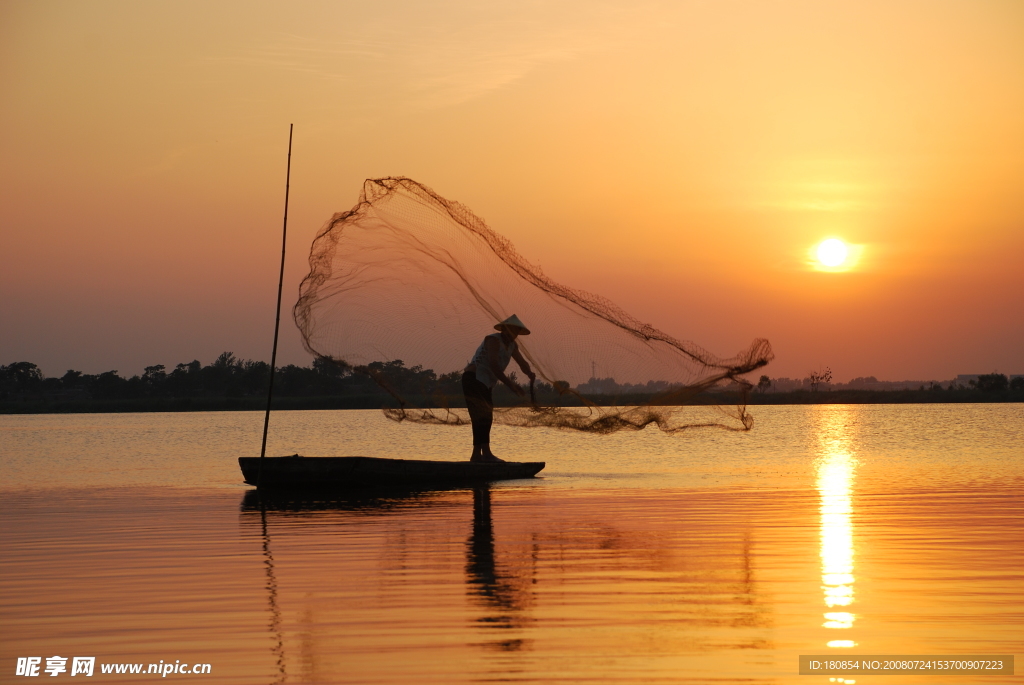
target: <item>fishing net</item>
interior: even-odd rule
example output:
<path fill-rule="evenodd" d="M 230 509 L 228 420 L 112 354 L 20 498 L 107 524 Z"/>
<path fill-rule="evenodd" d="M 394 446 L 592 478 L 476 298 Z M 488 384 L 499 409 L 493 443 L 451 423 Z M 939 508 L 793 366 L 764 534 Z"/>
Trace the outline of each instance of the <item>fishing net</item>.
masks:
<path fill-rule="evenodd" d="M 457 379 L 486 334 L 493 333 L 495 324 L 516 313 L 532 332 L 518 338 L 519 349 L 538 375 L 537 391 L 521 399 L 497 385 L 495 422 L 517 426 L 544 426 L 600 433 L 642 428 L 653 423 L 669 433 L 696 426 L 719 426 L 746 431 L 752 425 L 745 403 L 750 384 L 741 376 L 763 366 L 774 357 L 768 341 L 760 339 L 732 358 L 719 358 L 691 342 L 681 341 L 631 316 L 605 298 L 556 283 L 520 255 L 513 245 L 465 207 L 406 177 L 367 179 L 360 200 L 351 210 L 333 215 L 313 241 L 309 260 L 310 271 L 302 283 L 293 314 L 306 350 L 320 358 L 330 358 L 348 372 L 368 375 L 395 399 L 384 411 L 392 420 L 459 425 L 469 423 Z M 731 385 L 731 393 L 708 392 Z M 592 378 L 599 368 L 602 380 Z"/>

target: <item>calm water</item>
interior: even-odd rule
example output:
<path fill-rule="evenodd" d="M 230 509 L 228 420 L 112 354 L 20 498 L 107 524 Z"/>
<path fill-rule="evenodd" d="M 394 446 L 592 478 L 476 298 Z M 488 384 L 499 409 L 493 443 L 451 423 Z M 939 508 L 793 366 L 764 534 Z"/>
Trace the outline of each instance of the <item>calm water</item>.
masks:
<path fill-rule="evenodd" d="M 0 430 L 0 682 L 14 682 L 17 657 L 94 656 L 101 663 L 209 662 L 211 674 L 166 676 L 212 683 L 401 683 L 405 682 L 640 683 L 713 682 L 830 683 L 828 676 L 796 676 L 798 654 L 1024 654 L 1024 405 L 864 406 L 756 407 L 757 424 L 750 434 L 707 431 L 669 437 L 654 430 L 600 437 L 541 430 L 495 429 L 495 450 L 510 458 L 548 462 L 542 478 L 469 489 L 331 500 L 262 501 L 241 482 L 235 458 L 259 453 L 261 413 L 1 416 Z M 469 429 L 391 424 L 376 412 L 281 412 L 273 417 L 269 453 L 340 454 L 458 459 L 468 454 Z M 846 676 L 846 683 L 935 683 L 936 676 Z M 1020 676 L 942 676 L 941 683 L 1020 682 Z M 102 675 L 97 664 L 95 679 L 151 683 L 155 675 Z"/>

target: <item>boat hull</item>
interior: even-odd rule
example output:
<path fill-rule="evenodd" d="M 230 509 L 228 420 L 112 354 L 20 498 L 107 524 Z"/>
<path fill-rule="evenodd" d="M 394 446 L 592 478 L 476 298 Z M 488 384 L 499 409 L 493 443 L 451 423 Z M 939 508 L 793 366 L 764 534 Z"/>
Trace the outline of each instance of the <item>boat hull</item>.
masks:
<path fill-rule="evenodd" d="M 260 457 L 239 457 L 239 463 L 245 483 L 268 489 L 307 490 L 342 489 L 378 486 L 426 487 L 434 485 L 453 485 L 478 483 L 501 480 L 531 478 L 545 467 L 545 462 L 512 462 L 490 463 L 392 459 L 356 456 L 342 457 L 303 457 L 296 455 L 284 457 L 265 457 L 261 468 Z"/>

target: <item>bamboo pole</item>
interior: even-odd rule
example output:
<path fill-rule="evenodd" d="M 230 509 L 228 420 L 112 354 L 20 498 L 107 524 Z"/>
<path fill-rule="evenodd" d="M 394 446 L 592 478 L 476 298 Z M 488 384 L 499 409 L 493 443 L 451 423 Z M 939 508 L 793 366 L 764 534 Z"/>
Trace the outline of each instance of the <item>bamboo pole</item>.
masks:
<path fill-rule="evenodd" d="M 268 396 L 263 433 L 260 460 L 260 466 L 257 479 L 257 488 L 259 488 L 262 474 L 263 465 L 265 457 L 270 415 L 278 344 L 285 261 L 289 193 L 290 189 L 290 168 L 292 145 L 293 124 L 290 124 L 286 173 L 286 183 L 282 239 L 281 261 L 277 301 L 275 325 L 268 391 Z"/>

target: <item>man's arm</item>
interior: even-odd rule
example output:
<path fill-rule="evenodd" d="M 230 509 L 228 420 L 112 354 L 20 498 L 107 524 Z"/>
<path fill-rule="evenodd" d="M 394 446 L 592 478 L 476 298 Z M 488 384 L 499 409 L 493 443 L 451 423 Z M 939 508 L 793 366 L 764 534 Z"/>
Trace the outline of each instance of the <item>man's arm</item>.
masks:
<path fill-rule="evenodd" d="M 532 371 L 530 366 L 517 348 L 513 353 L 513 357 L 527 377 L 532 381 L 536 379 L 536 374 Z"/>

